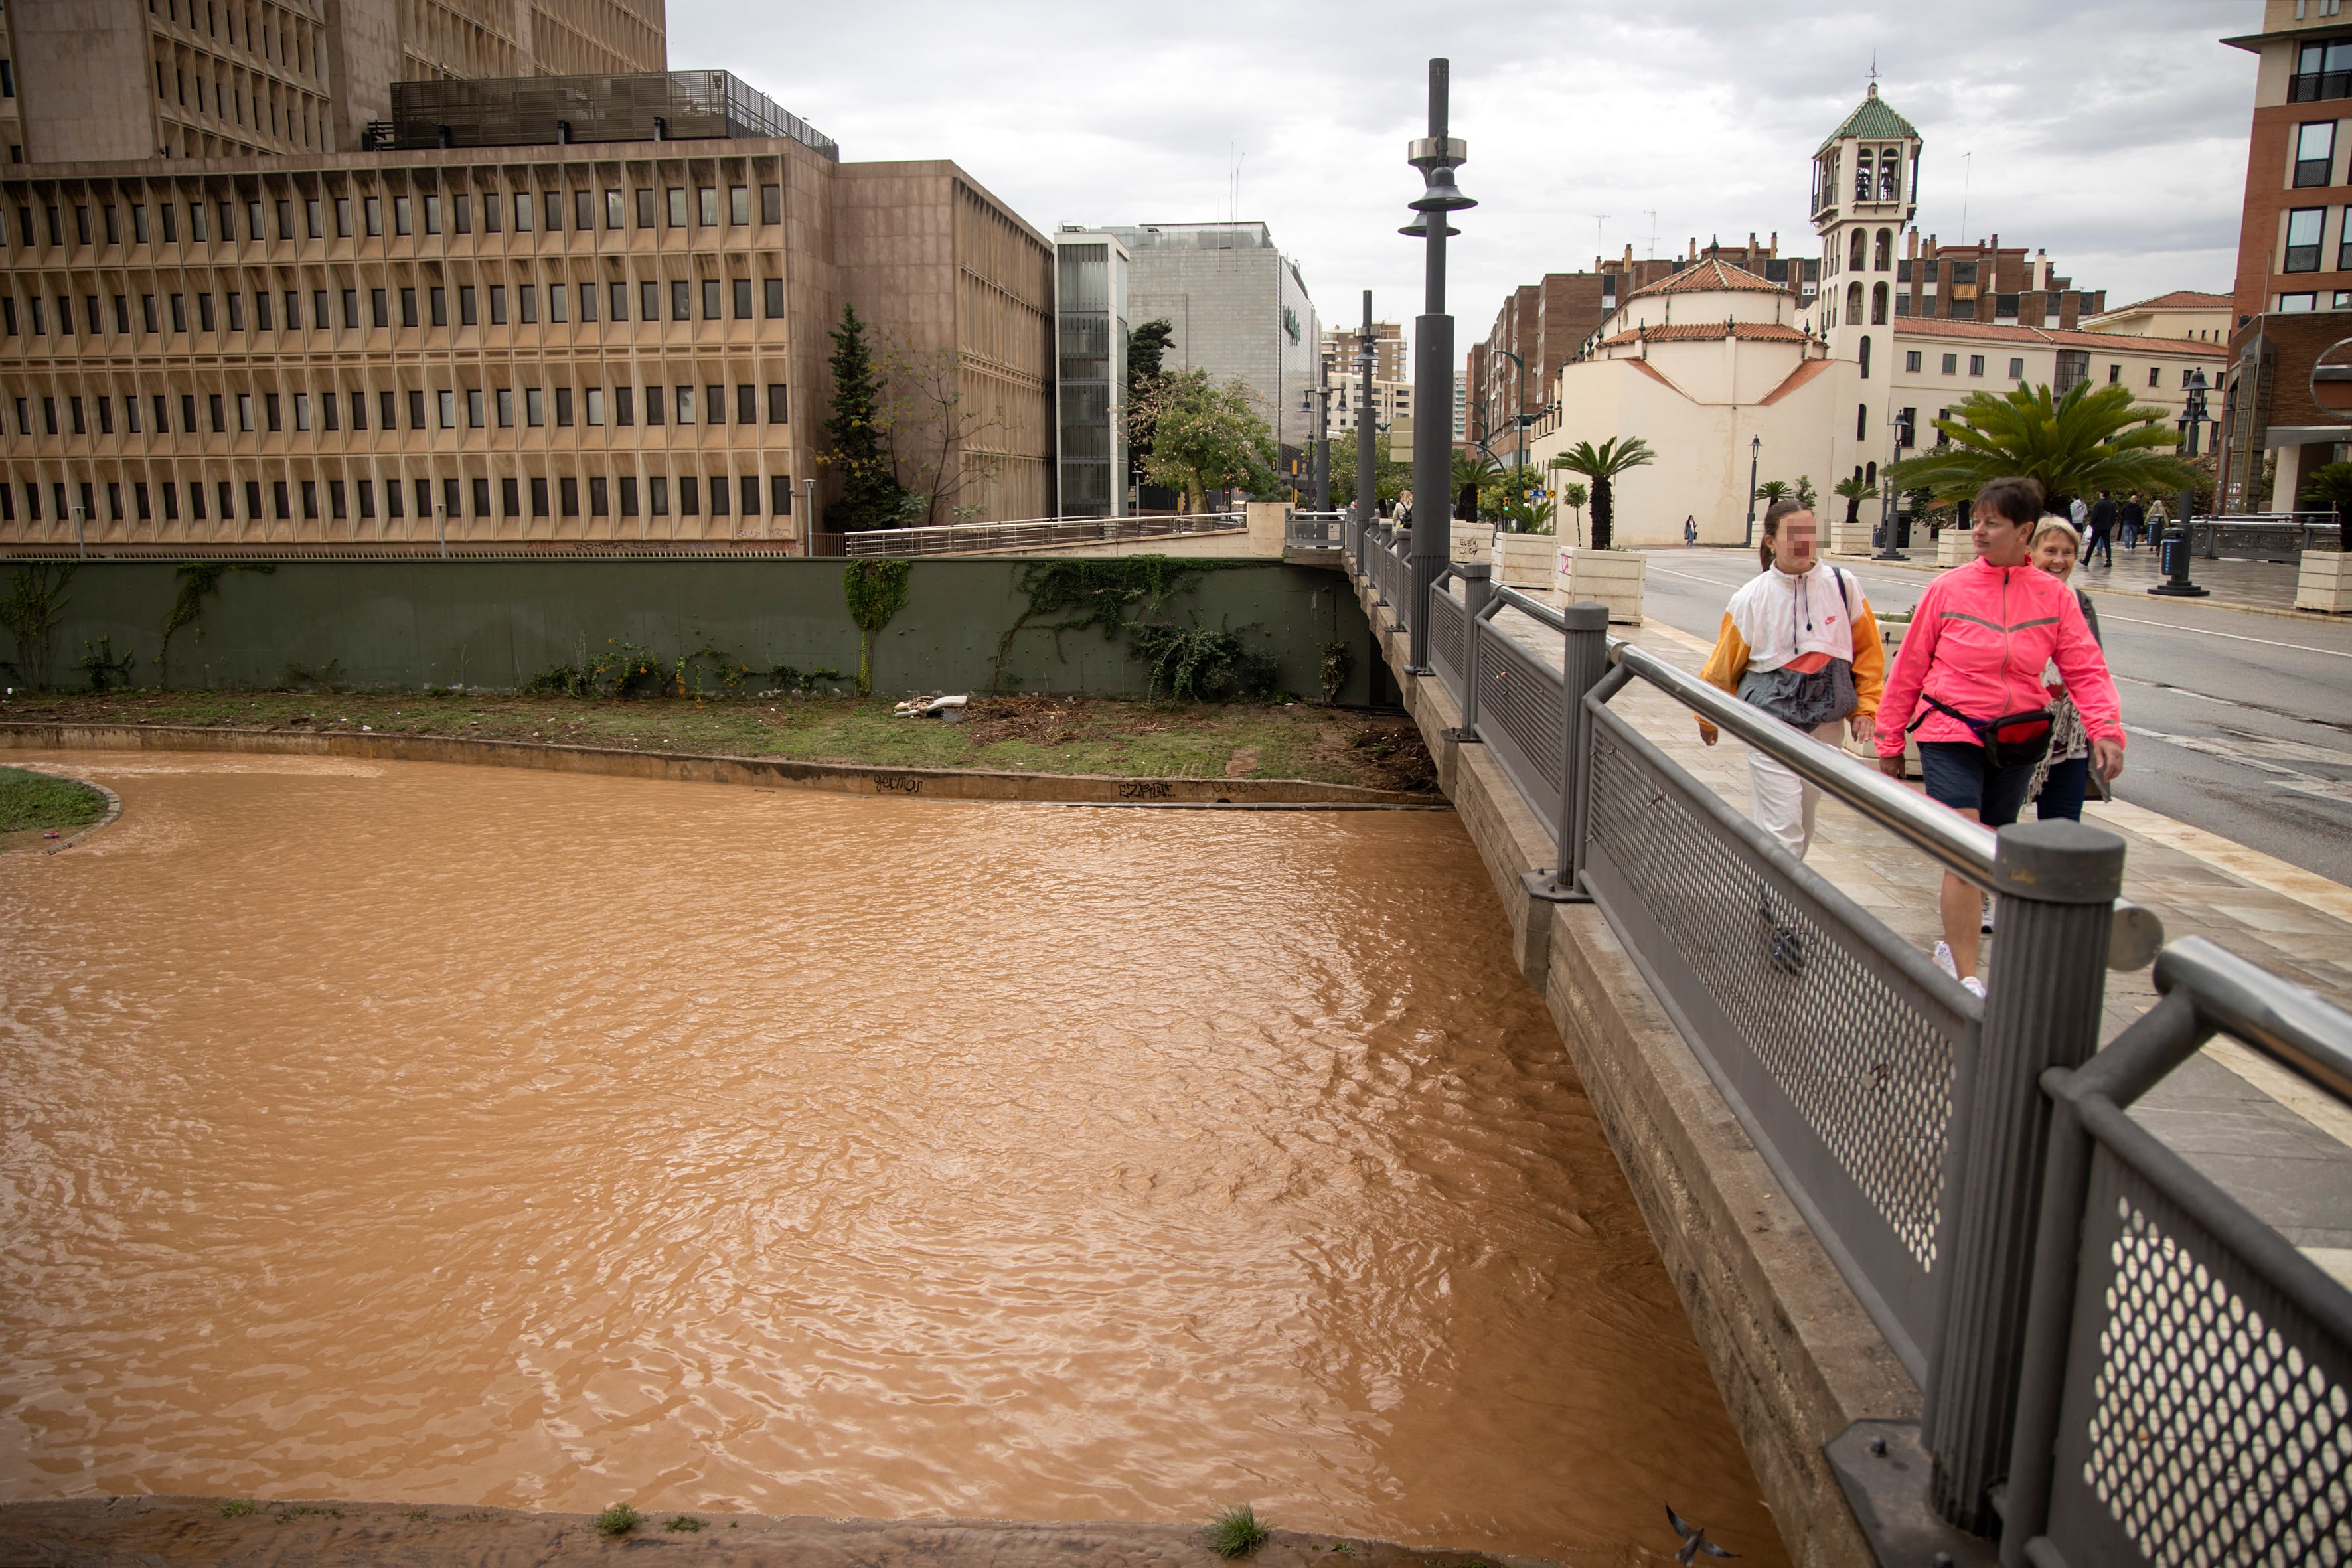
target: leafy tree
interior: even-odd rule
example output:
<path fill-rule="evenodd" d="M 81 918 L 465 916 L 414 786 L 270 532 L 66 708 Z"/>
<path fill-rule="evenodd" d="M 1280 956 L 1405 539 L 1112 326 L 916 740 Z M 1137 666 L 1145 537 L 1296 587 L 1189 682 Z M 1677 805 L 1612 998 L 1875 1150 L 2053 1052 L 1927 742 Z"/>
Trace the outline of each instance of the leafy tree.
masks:
<path fill-rule="evenodd" d="M 904 560 L 868 560 L 851 563 L 845 570 L 844 583 L 846 606 L 860 633 L 860 650 L 856 689 L 862 696 L 871 692 L 873 655 L 877 636 L 908 603 L 911 563 Z"/>
<path fill-rule="evenodd" d="M 1840 479 L 1832 488 L 1832 493 L 1847 501 L 1845 521 L 1849 528 L 1858 525 L 1860 506 L 1863 500 L 1877 499 L 1880 493 L 1876 486 L 1858 476 Z"/>
<path fill-rule="evenodd" d="M 1656 453 L 1640 437 L 1612 437 L 1596 447 L 1589 441 L 1577 443 L 1553 458 L 1553 466 L 1580 475 L 1591 482 L 1592 544 L 1595 549 L 1610 549 L 1613 538 L 1614 481 L 1631 469 L 1655 462 Z"/>
<path fill-rule="evenodd" d="M 1814 508 L 1818 500 L 1818 493 L 1809 475 L 1801 473 L 1790 492 L 1792 498 L 1808 509 Z"/>
<path fill-rule="evenodd" d="M 1162 380 L 1164 357 L 1174 330 L 1171 319 L 1157 318 L 1132 327 L 1128 333 L 1126 401 L 1130 411 Z M 1129 452 L 1130 479 L 1142 483 L 1144 464 L 1151 450 L 1148 434 L 1139 437 L 1130 431 Z"/>
<path fill-rule="evenodd" d="M 2162 409 L 2136 403 L 2128 387 L 2082 383 L 2054 399 L 2048 386 L 2020 386 L 2003 395 L 1977 391 L 1935 425 L 1948 442 L 1886 469 L 1888 481 L 1904 489 L 1927 489 L 1937 501 L 1966 503 L 1985 482 L 2017 474 L 2038 479 L 2053 498 L 2133 489 L 2168 493 L 2193 484 L 2195 471 L 2175 454 L 2176 437 Z"/>
<path fill-rule="evenodd" d="M 1394 500 L 1411 485 L 1411 463 L 1386 456 L 1385 444 L 1376 442 L 1374 478 L 1376 500 Z M 1352 441 L 1344 445 L 1335 444 L 1330 476 L 1331 496 L 1335 508 L 1344 509 L 1353 504 L 1356 493 L 1357 472 L 1356 453 Z"/>
<path fill-rule="evenodd" d="M 2303 506 L 2331 510 L 2337 519 L 2342 548 L 2352 551 L 2352 462 L 2331 462 L 2318 468 L 2306 477 L 2300 500 Z"/>
<path fill-rule="evenodd" d="M 830 449 L 821 460 L 841 470 L 844 479 L 842 495 L 833 512 L 842 532 L 902 526 L 927 499 L 911 495 L 898 479 L 889 437 L 889 417 L 866 338 L 866 325 L 849 304 L 845 304 L 841 326 L 830 333 L 835 347 L 830 362 L 833 379 L 832 411 L 825 426 Z"/>
<path fill-rule="evenodd" d="M 1213 489 L 1239 488 L 1258 495 L 1272 493 L 1277 483 L 1274 469 L 1277 455 L 1270 426 L 1255 407 L 1255 395 L 1238 379 L 1218 386 L 1204 369 L 1164 373 L 1129 408 L 1130 438 L 1150 443 L 1140 468 L 1145 482 L 1183 491 L 1187 509 L 1202 502 Z"/>

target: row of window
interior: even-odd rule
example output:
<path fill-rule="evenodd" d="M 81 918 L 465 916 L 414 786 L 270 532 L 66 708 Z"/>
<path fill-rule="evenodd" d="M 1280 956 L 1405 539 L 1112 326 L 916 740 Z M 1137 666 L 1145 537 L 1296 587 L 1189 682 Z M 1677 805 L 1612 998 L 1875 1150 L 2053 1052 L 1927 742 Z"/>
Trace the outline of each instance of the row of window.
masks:
<path fill-rule="evenodd" d="M 273 215 L 276 239 L 326 239 L 331 215 L 334 237 L 352 238 L 355 216 L 366 237 L 384 235 L 387 202 L 383 196 L 314 198 L 262 200 L 160 203 L 152 210 L 142 201 L 124 207 L 101 203 L 94 216 L 90 204 L 35 203 L 28 193 L 19 192 L 0 243 L 24 248 L 42 243 L 35 216 L 43 218 L 47 246 L 82 245 L 125 243 L 162 243 L 234 241 L 241 229 L 247 240 L 267 240 Z M 751 186 L 735 184 L 726 189 L 723 207 L 719 186 L 635 188 L 633 207 L 622 188 L 481 192 L 478 214 L 481 233 L 499 234 L 510 224 L 514 233 L 563 232 L 568 214 L 572 228 L 579 231 L 722 226 L 751 225 Z M 471 192 L 391 196 L 389 213 L 394 236 L 474 234 L 478 205 Z M 760 185 L 760 223 L 770 226 L 782 222 L 781 184 Z"/>
<path fill-rule="evenodd" d="M 2027 362 L 2023 356 L 2012 356 L 2008 359 L 2008 379 L 2013 382 L 2025 380 Z M 1967 375 L 1981 378 L 1986 373 L 1987 357 L 1981 354 L 1967 355 Z M 1958 374 L 1961 356 L 1955 352 L 1941 354 L 1940 373 L 1945 375 Z M 1924 354 L 1921 350 L 1906 351 L 1905 367 L 1907 374 L 1922 373 Z M 2149 389 L 2160 389 L 2162 384 L 2162 367 L 2151 364 L 2146 372 L 2146 386 Z M 2110 384 L 2121 384 L 2125 367 L 2117 362 L 2107 365 L 2106 382 Z M 2179 384 L 2184 388 L 2188 386 L 2191 367 L 2183 367 L 2179 372 Z M 2087 363 L 2083 374 L 2087 375 Z"/>
<path fill-rule="evenodd" d="M 2343 219 L 2330 223 L 2330 209 L 2325 206 L 2291 209 L 2287 216 L 2284 250 L 2281 270 L 2289 273 L 2352 269 L 2352 244 Z M 2334 228 L 2336 236 L 2336 254 L 2332 265 L 2323 266 L 2329 229 Z M 2340 214 L 2352 209 L 2334 209 Z"/>
<path fill-rule="evenodd" d="M 416 518 L 537 518 L 582 516 L 583 489 L 587 516 L 613 516 L 615 494 L 621 518 L 640 516 L 640 479 L 636 476 L 515 476 L 501 478 L 386 479 L 381 482 L 383 519 L 404 520 L 412 495 Z M 228 480 L 184 484 L 187 521 L 376 521 L 378 487 L 373 479 Z M 174 523 L 183 520 L 182 485 L 172 481 L 49 482 L 46 520 L 41 483 L 26 480 L 21 487 L 25 521 L 91 523 L 103 521 Z M 646 511 L 652 516 L 700 517 L 706 502 L 713 518 L 761 516 L 763 489 L 769 512 L 782 518 L 793 513 L 793 483 L 790 475 L 745 475 L 697 476 L 646 475 L 642 481 Z M 0 524 L 17 521 L 17 486 L 0 481 Z"/>
<path fill-rule="evenodd" d="M 263 22 L 276 22 L 274 28 L 256 22 L 249 10 L 245 16 L 243 47 L 270 63 L 314 77 L 322 77 L 319 35 L 314 26 L 297 15 L 289 29 L 287 16 L 276 7 L 265 5 L 260 9 Z M 206 37 L 220 39 L 225 11 L 226 26 L 226 42 L 238 47 L 239 7 L 232 3 L 224 7 L 215 0 L 203 0 L 203 27 Z M 163 0 L 163 14 L 173 24 L 182 24 L 182 0 Z M 200 26 L 196 0 L 184 0 L 186 13 L 184 24 L 192 33 Z M 157 15 L 157 0 L 148 0 L 148 13 Z"/>
<path fill-rule="evenodd" d="M 381 389 L 373 395 L 378 429 L 399 430 L 404 407 L 408 430 L 459 428 L 476 428 L 517 426 L 635 426 L 641 410 L 646 426 L 728 424 L 729 387 L 724 384 L 683 384 L 604 387 L 541 389 Z M 347 393 L 205 394 L 204 412 L 211 434 L 254 432 L 258 429 L 311 431 L 368 430 L 371 394 L 356 390 Z M 14 397 L 16 433 L 21 437 L 115 435 L 117 400 L 109 395 Z M 733 386 L 734 424 L 772 423 L 788 424 L 788 386 L 775 384 L 741 384 Z M 170 395 L 153 393 L 147 416 L 135 395 L 120 399 L 122 434 L 173 434 Z M 197 394 L 177 395 L 180 434 L 199 435 Z"/>
<path fill-rule="evenodd" d="M 198 331 L 303 331 L 306 302 L 310 328 L 390 329 L 395 321 L 404 329 L 450 326 L 453 292 L 457 326 L 536 324 L 540 320 L 541 285 L 467 285 L 369 289 L 363 320 L 361 289 L 254 290 L 249 298 L 241 292 L 195 293 L 193 319 L 185 293 L 141 293 L 134 313 L 131 295 L 111 295 L 111 331 L 117 334 L 147 333 Z M 637 321 L 654 322 L 667 320 L 707 321 L 754 319 L 755 299 L 761 318 L 782 319 L 786 311 L 783 280 L 749 279 L 649 280 L 544 285 L 547 321 L 594 323 L 601 316 L 617 324 L 630 321 L 634 290 Z M 37 336 L 77 334 L 76 298 L 63 294 L 45 298 L 0 295 L 0 337 Z M 103 296 L 82 295 L 79 333 L 102 334 L 110 329 Z"/>

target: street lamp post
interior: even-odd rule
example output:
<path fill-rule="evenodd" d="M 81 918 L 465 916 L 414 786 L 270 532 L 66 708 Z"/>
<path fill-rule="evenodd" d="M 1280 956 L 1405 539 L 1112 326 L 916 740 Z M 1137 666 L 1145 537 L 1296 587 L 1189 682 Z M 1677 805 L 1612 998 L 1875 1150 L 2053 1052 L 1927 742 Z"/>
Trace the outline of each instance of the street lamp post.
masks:
<path fill-rule="evenodd" d="M 1318 353 L 1318 376 L 1316 395 L 1318 425 L 1314 463 L 1314 507 L 1318 513 L 1328 513 L 1330 509 L 1329 482 L 1329 394 L 1328 361 Z"/>
<path fill-rule="evenodd" d="M 1881 547 L 1874 554 L 1874 559 L 1894 562 L 1906 561 L 1908 556 L 1898 547 L 1896 516 L 1894 505 L 1896 489 L 1888 475 L 1894 464 L 1901 462 L 1906 440 L 1911 434 L 1910 427 L 1898 417 L 1895 429 L 1895 443 L 1890 465 L 1881 472 L 1882 501 Z"/>
<path fill-rule="evenodd" d="M 1362 315 L 1358 360 L 1360 387 L 1357 417 L 1357 478 L 1355 516 L 1350 525 L 1356 558 L 1361 563 L 1364 535 L 1377 516 L 1375 439 L 1377 434 L 1372 411 L 1372 387 L 1375 361 L 1371 290 L 1362 290 Z"/>
<path fill-rule="evenodd" d="M 1751 437 L 1751 473 L 1748 504 L 1745 545 L 1749 548 L 1754 547 L 1755 509 L 1760 457 L 1760 436 Z"/>
<path fill-rule="evenodd" d="M 1454 321 L 1444 310 L 1445 239 L 1454 233 L 1446 215 L 1477 205 L 1459 190 L 1453 172 L 1466 161 L 1466 142 L 1449 137 L 1449 61 L 1431 58 L 1428 68 L 1428 136 L 1410 142 L 1408 162 L 1424 174 L 1425 191 L 1409 205 L 1419 216 L 1399 232 L 1425 241 L 1425 301 L 1415 330 L 1413 490 L 1416 500 L 1411 546 L 1411 588 L 1405 611 L 1409 639 L 1408 671 L 1421 674 L 1429 668 L 1426 606 L 1429 591 L 1449 559 L 1452 501 L 1450 416 L 1454 399 Z"/>
<path fill-rule="evenodd" d="M 2193 534 L 2194 488 L 2184 488 L 2179 494 L 2176 518 L 2161 546 L 2161 563 L 2168 579 L 2147 591 L 2158 596 L 2210 597 L 2210 591 L 2192 583 L 2190 573 Z M 2188 376 L 2184 408 L 2179 423 L 2182 432 L 2184 455 L 2192 458 L 2197 455 L 2200 425 L 2206 420 L 2206 383 L 2201 368 L 2192 368 Z"/>

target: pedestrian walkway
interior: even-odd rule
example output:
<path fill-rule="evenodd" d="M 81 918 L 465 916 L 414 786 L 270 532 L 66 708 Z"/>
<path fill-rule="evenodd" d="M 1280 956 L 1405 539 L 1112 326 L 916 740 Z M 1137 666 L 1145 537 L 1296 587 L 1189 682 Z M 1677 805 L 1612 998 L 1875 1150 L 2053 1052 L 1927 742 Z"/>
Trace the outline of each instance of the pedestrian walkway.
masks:
<path fill-rule="evenodd" d="M 2210 560 L 2200 557 L 2191 562 L 2192 582 L 2209 590 L 2210 597 L 2197 602 L 2218 607 L 2241 608 L 2268 613 L 2293 612 L 2300 564 L 2295 559 L 2266 560 L 2231 558 Z M 2147 542 L 2130 552 L 2118 545 L 2113 550 L 2114 565 L 2088 563 L 2078 566 L 2074 583 L 2092 592 L 2140 596 L 2167 578 L 2160 567 L 2160 550 Z M 1934 545 L 1923 542 L 1906 552 L 1908 561 L 1898 563 L 1872 560 L 1872 563 L 1931 574 L 1945 569 L 1936 566 Z M 1834 557 L 1840 563 L 1860 558 Z"/>
<path fill-rule="evenodd" d="M 2217 1040 L 2144 1100 L 2133 1113 L 2172 1147 L 2346 1282 L 2352 1285 L 2352 1111 L 2233 1041 Z M 2119 833 L 2128 842 L 2126 895 L 2162 918 L 2168 939 L 2202 935 L 2284 977 L 2352 1008 L 2352 891 L 2137 807 L 2093 805 L 2085 819 Z M 1850 808 L 1825 797 L 1807 864 L 1925 952 L 1937 941 L 1939 867 Z M 1706 748 L 1688 710 L 1656 689 L 1637 679 L 1611 704 L 1676 763 L 1745 816 L 1750 805 L 1746 750 L 1734 740 Z M 2109 973 L 2103 1038 L 2112 1038 L 2158 999 L 2148 970 Z M 1645 620 L 1632 638 L 1654 654 L 1696 674 L 1706 659 L 1707 645 L 1676 629 Z M 1498 628 L 1556 669 L 1563 658 L 1560 635 L 1507 609 L 1494 618 Z"/>

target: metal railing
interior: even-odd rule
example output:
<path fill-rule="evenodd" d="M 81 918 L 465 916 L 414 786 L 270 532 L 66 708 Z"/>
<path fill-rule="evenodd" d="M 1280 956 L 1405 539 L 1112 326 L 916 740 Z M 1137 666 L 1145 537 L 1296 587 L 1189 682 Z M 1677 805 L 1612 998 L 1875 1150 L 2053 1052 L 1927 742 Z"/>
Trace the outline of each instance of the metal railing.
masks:
<path fill-rule="evenodd" d="M 1284 540 L 1285 549 L 1318 550 L 1337 550 L 1341 547 L 1344 514 L 1337 511 L 1320 512 L 1294 509 L 1286 517 Z"/>
<path fill-rule="evenodd" d="M 1233 533 L 1246 528 L 1244 513 L 1218 513 L 1110 518 L 1048 519 L 998 522 L 978 522 L 860 531 L 842 534 L 844 554 L 853 558 L 993 553 L 1093 546 L 1132 540 Z"/>
<path fill-rule="evenodd" d="M 2174 1410 L 2163 1387 L 2116 1394 L 2119 1376 L 2206 1377 L 2193 1341 L 2116 1361 L 2111 1331 L 2053 1328 L 2067 1312 L 2109 1310 L 2126 1255 L 2166 1259 L 2150 1303 L 2186 1301 L 2182 1282 L 2213 1249 L 2219 1192 L 2121 1119 L 2079 1114 L 2105 1158 L 2206 1227 L 2189 1263 L 2145 1231 L 2115 1185 L 2082 1189 L 2065 1151 L 2068 1083 L 2107 1083 L 2123 1068 L 2100 1067 L 2147 1028 L 2173 1029 L 2163 1072 L 2189 1052 L 2171 1001 L 2096 1057 L 2105 969 L 2144 966 L 2163 944 L 2160 921 L 2121 897 L 2124 841 L 2082 823 L 2032 823 L 1994 831 L 1967 820 L 1635 646 L 1609 638 L 1600 605 L 1555 607 L 1492 583 L 1489 566 L 1467 563 L 1443 574 L 1425 604 L 1430 669 L 1463 716 L 1447 738 L 1485 748 L 1548 831 L 1556 863 L 1526 878 L 1532 897 L 1596 905 L 1925 1399 L 1919 1424 L 1857 1423 L 1826 1454 L 1874 1541 L 1941 1539 L 1957 1561 L 1987 1556 L 2014 1452 L 2021 1477 L 2061 1433 L 2056 1483 L 2045 1479 L 2051 1532 L 2031 1562 L 2189 1562 L 2139 1522 L 2077 1557 L 2064 1546 L 2094 1504 L 2132 1522 L 2164 1511 L 2168 1466 L 2221 1465 L 2236 1505 L 2265 1485 L 2264 1503 L 2335 1540 L 2351 1529 L 2352 1410 L 2344 1409 L 2352 1299 L 2242 1209 L 2222 1238 L 2274 1288 L 2249 1310 L 2294 1296 L 2300 1367 L 2325 1367 L 2333 1417 L 2305 1421 L 2302 1492 L 2252 1475 L 2280 1476 L 2285 1447 L 2240 1445 L 2210 1461 L 2146 1452 L 2116 1411 Z M 1979 1000 L 1878 918 L 1790 855 L 1640 731 L 1611 701 L 1637 679 L 1780 763 L 1996 900 L 1998 939 Z M 2340 1092 L 2352 1076 L 2352 1021 L 2284 983 L 2198 942 L 2167 950 L 2158 978 L 2195 990 L 2207 1017 L 2250 1039 L 2257 1012 L 2303 1021 L 2287 1049 Z M 1396 606 L 1411 576 L 1390 529 L 1365 530 L 1355 575 Z M 2078 1235 L 2084 1283 L 2053 1308 L 2043 1298 L 2074 1270 Z M 2094 1463 L 2064 1447 L 2097 1441 L 2117 1457 Z M 2220 964 L 2229 965 L 2237 1001 L 2215 1002 Z M 2263 1377 L 2294 1359 L 2273 1345 Z M 1559 636 L 1559 663 L 1531 642 Z"/>

